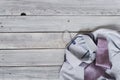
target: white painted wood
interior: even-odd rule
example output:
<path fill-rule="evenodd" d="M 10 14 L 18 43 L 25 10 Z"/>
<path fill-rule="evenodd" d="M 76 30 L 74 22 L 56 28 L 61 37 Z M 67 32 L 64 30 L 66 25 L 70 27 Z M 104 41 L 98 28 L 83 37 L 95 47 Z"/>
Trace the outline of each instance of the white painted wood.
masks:
<path fill-rule="evenodd" d="M 118 0 L 0 0 L 0 15 L 19 15 L 23 12 L 27 14 L 28 15 L 120 15 L 120 1 Z"/>
<path fill-rule="evenodd" d="M 118 0 L 0 0 L 0 80 L 58 80 L 58 77 L 60 69 L 64 59 L 64 49 L 58 49 L 61 48 L 65 48 L 65 46 L 70 38 L 67 36 L 70 36 L 69 33 L 65 36 L 63 32 L 67 30 L 71 32 L 72 37 L 75 36 L 76 32 L 81 31 L 92 31 L 97 28 L 101 27 L 108 28 L 112 28 L 117 30 L 120 31 L 120 25 L 119 20 L 120 22 L 120 17 L 118 16 L 94 16 L 97 15 L 120 15 L 120 1 Z M 14 16 L 16 15 L 20 15 L 21 13 L 25 13 L 30 16 Z M 93 16 L 79 16 L 81 15 L 95 15 Z M 6 15 L 10 15 L 11 16 L 6 16 Z"/>
<path fill-rule="evenodd" d="M 65 48 L 65 44 L 66 45 L 63 41 L 63 37 L 62 39 L 63 33 L 0 33 L 0 49 L 22 49 L 27 48 L 25 49 L 30 48 Z M 70 34 L 73 36 L 76 34 L 72 33 Z"/>
<path fill-rule="evenodd" d="M 64 50 L 62 49 L 41 49 L 39 50 L 0 50 L 0 66 L 49 66 L 53 65 L 54 66 L 58 65 L 62 65 L 64 60 Z"/>
<path fill-rule="evenodd" d="M 55 66 L 57 67 L 52 66 L 54 67 L 0 67 L 0 80 L 58 80 L 60 68 L 60 66 Z"/>
<path fill-rule="evenodd" d="M 63 31 L 62 32 L 66 30 L 71 31 L 75 31 L 73 32 L 80 31 L 89 31 L 93 30 L 98 27 L 103 26 L 101 27 L 107 28 L 114 27 L 114 29 L 117 25 L 118 28 L 120 28 L 120 17 L 118 16 L 24 16 L 26 17 L 22 16 L 23 17 L 19 16 L 0 16 L 0 32 L 59 32 Z M 120 29 L 118 29 L 116 30 L 120 30 Z"/>

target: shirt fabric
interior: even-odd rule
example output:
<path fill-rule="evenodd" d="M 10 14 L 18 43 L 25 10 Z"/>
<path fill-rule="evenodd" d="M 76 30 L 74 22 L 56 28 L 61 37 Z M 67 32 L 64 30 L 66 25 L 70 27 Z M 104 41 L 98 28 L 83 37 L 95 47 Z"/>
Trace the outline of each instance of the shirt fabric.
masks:
<path fill-rule="evenodd" d="M 101 29 L 97 30 L 91 33 L 92 35 L 92 36 L 89 34 L 79 34 L 73 38 L 69 44 L 67 46 L 65 50 L 65 56 L 66 60 L 64 62 L 60 71 L 60 78 L 58 79 L 63 80 L 84 80 L 84 66 L 81 66 L 81 63 L 84 62 L 88 63 L 88 64 L 92 62 L 95 58 L 96 53 L 95 53 L 97 49 L 96 43 L 98 36 L 98 35 L 102 37 L 105 37 L 107 39 L 108 45 L 109 58 L 112 64 L 112 68 L 111 69 L 107 69 L 107 71 L 106 72 L 111 75 L 115 76 L 116 80 L 120 80 L 120 60 L 119 62 L 120 58 L 120 33 L 116 31 L 108 29 Z M 101 77 L 97 79 L 100 80 L 112 80 L 110 79 L 106 79 L 105 77 L 101 76 Z"/>

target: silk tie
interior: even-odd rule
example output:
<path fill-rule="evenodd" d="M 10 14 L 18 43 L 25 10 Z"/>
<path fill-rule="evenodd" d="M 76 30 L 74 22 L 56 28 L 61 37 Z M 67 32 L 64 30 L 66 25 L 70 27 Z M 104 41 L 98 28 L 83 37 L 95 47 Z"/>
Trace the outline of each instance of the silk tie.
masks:
<path fill-rule="evenodd" d="M 84 70 L 85 74 L 84 76 L 84 80 L 96 80 L 101 76 L 107 77 L 108 78 L 116 80 L 114 78 L 114 77 L 109 76 L 106 72 L 105 74 L 106 69 L 113 67 L 112 66 L 109 59 L 108 48 L 108 44 L 106 39 L 104 38 L 98 37 L 97 45 L 96 58 L 93 62 L 87 65 Z"/>

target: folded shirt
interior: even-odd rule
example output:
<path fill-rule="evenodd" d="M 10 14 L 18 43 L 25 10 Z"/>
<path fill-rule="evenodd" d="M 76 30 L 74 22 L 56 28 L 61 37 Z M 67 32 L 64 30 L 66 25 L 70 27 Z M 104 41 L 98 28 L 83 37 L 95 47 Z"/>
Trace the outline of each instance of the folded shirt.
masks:
<path fill-rule="evenodd" d="M 108 45 L 109 58 L 112 64 L 112 68 L 111 69 L 107 69 L 106 72 L 111 75 L 115 76 L 116 80 L 120 80 L 120 61 L 119 63 L 120 57 L 120 36 L 119 32 L 113 30 L 105 29 L 101 29 L 97 30 L 91 33 L 92 35 L 92 37 L 89 35 L 80 34 L 76 36 L 72 39 L 70 43 L 69 42 L 65 50 L 65 56 L 66 60 L 63 64 L 60 72 L 60 80 L 84 80 L 84 66 L 81 66 L 81 63 L 84 62 L 88 63 L 88 64 L 92 62 L 95 58 L 96 53 L 95 53 L 97 49 L 96 42 L 95 42 L 97 39 L 98 35 L 102 36 L 100 37 L 105 37 L 107 39 Z M 112 80 L 110 79 L 106 79 L 105 77 L 101 76 L 99 76 L 101 77 L 97 79 L 100 80 Z"/>

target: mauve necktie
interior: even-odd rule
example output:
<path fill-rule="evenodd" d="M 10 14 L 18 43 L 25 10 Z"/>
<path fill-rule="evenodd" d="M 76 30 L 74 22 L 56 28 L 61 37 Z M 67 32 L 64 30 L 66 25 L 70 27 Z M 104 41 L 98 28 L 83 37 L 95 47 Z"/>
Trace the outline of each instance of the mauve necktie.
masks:
<path fill-rule="evenodd" d="M 109 79 L 114 79 L 114 78 L 110 76 L 106 73 L 105 74 L 106 69 L 111 68 L 112 65 L 111 64 L 109 59 L 108 48 L 108 44 L 106 39 L 104 38 L 98 37 L 97 47 L 96 58 L 93 62 L 87 65 L 84 70 L 85 74 L 84 76 L 84 80 L 96 80 L 101 76 L 107 77 L 108 79 L 111 78 Z"/>

